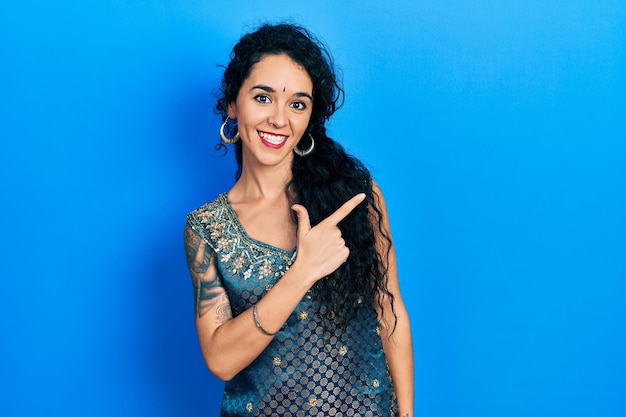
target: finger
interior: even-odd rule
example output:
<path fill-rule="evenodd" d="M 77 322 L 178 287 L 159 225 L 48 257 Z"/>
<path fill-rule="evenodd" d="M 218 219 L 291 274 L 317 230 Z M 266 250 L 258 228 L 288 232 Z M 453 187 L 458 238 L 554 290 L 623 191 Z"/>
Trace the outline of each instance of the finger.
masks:
<path fill-rule="evenodd" d="M 291 208 L 294 212 L 295 210 L 298 220 L 298 235 L 301 236 L 308 232 L 311 228 L 310 224 L 310 220 L 307 209 L 303 206 L 298 204 L 294 204 Z"/>
<path fill-rule="evenodd" d="M 322 222 L 336 225 L 353 211 L 366 197 L 364 193 L 359 193 L 347 201 L 333 213 Z"/>

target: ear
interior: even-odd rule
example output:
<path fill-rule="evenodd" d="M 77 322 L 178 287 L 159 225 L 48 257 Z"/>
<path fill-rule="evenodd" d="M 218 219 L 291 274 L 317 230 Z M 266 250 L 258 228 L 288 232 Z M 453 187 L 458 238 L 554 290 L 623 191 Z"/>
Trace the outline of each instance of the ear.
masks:
<path fill-rule="evenodd" d="M 233 120 L 236 120 L 237 118 L 237 113 L 236 104 L 233 102 L 228 105 L 228 117 Z"/>

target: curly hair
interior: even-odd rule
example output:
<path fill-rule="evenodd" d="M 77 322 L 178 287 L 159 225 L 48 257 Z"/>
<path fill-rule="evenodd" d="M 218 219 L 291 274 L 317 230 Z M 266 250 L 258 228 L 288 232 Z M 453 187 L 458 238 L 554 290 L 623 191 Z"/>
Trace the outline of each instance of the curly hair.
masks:
<path fill-rule="evenodd" d="M 226 121 L 228 105 L 235 101 L 243 83 L 250 74 L 253 66 L 265 55 L 286 54 L 306 70 L 313 83 L 313 105 L 311 119 L 302 140 L 308 141 L 308 133 L 315 139 L 315 149 L 305 157 L 295 157 L 292 166 L 292 177 L 285 190 L 291 202 L 303 205 L 308 209 L 312 227 L 326 218 L 351 197 L 360 192 L 366 193 L 366 204 L 361 204 L 338 224 L 350 253 L 348 260 L 327 278 L 318 281 L 312 288 L 322 304 L 321 313 L 328 328 L 338 326 L 343 327 L 358 314 L 361 308 L 376 309 L 376 304 L 382 308 L 384 297 L 390 299 L 394 318 L 394 330 L 397 317 L 393 308 L 393 297 L 388 288 L 387 267 L 392 241 L 383 224 L 381 204 L 373 187 L 372 175 L 365 165 L 355 157 L 347 153 L 343 147 L 327 135 L 325 123 L 343 103 L 344 93 L 337 76 L 332 56 L 323 43 L 304 27 L 289 23 L 263 24 L 255 31 L 244 35 L 234 47 L 222 79 L 222 95 L 217 102 L 216 109 Z M 240 178 L 242 167 L 242 146 L 239 140 L 235 145 L 236 158 L 238 166 L 236 178 Z M 383 239 L 384 244 L 377 245 L 377 235 Z M 301 148 L 306 149 L 309 145 L 304 143 Z M 297 222 L 295 214 L 292 221 Z"/>

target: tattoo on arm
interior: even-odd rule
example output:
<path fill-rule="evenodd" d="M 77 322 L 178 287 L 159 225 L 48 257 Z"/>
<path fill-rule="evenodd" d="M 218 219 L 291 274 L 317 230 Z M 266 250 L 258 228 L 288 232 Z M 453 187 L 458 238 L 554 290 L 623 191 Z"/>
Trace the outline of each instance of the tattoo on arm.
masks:
<path fill-rule="evenodd" d="M 223 294 L 221 298 L 223 302 L 217 306 L 217 317 L 216 317 L 218 324 L 221 324 L 231 319 L 232 319 L 232 314 L 228 300 L 226 294 Z"/>
<path fill-rule="evenodd" d="M 185 226 L 184 236 L 185 250 L 187 259 L 187 263 L 192 274 L 202 274 L 207 272 L 209 268 L 211 260 L 210 256 L 205 256 L 206 248 L 206 244 L 201 237 L 197 235 L 189 225 Z"/>
<path fill-rule="evenodd" d="M 195 311 L 197 318 L 201 317 L 220 302 L 220 300 L 224 301 L 225 295 L 220 293 L 221 286 L 217 280 L 217 278 L 210 280 L 204 280 L 202 276 L 196 276 L 193 282 Z"/>
<path fill-rule="evenodd" d="M 215 255 L 213 251 L 208 248 L 206 242 L 191 229 L 188 225 L 185 229 L 185 248 L 188 264 L 192 279 L 195 311 L 196 317 L 200 318 L 210 310 L 215 307 L 217 308 L 217 320 L 220 324 L 232 318 L 227 297 L 223 290 L 217 274 L 206 275 L 215 259 Z"/>

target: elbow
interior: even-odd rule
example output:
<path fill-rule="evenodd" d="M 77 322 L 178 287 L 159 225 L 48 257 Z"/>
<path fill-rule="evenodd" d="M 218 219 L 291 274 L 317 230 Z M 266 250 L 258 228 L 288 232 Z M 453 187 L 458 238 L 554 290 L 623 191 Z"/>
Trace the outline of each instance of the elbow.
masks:
<path fill-rule="evenodd" d="M 235 377 L 242 369 L 238 363 L 231 349 L 225 347 L 216 339 L 214 333 L 213 338 L 204 337 L 200 339 L 201 351 L 207 367 L 212 374 L 219 379 L 225 382 L 229 381 Z"/>
<path fill-rule="evenodd" d="M 211 373 L 219 379 L 225 382 L 229 381 L 237 375 L 237 373 L 225 360 L 215 359 L 210 359 L 207 357 L 205 357 L 205 361 L 208 368 Z"/>
<path fill-rule="evenodd" d="M 205 336 L 200 338 L 200 345 L 203 358 L 207 367 L 212 374 L 219 379 L 226 382 L 235 377 L 239 371 L 234 365 L 232 358 L 224 351 L 228 349 L 220 348 L 214 339 Z"/>

